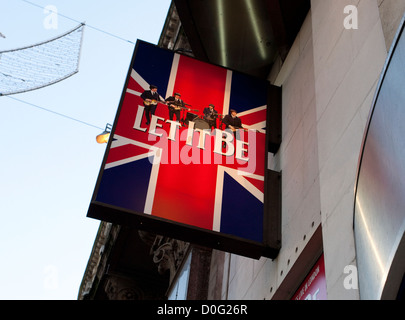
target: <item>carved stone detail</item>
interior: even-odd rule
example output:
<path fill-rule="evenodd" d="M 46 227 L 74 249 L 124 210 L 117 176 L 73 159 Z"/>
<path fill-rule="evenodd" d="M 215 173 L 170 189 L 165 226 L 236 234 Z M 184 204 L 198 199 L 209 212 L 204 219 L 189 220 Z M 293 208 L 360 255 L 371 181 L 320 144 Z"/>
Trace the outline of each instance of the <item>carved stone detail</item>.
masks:
<path fill-rule="evenodd" d="M 177 271 L 181 264 L 184 258 L 188 248 L 189 244 L 185 242 L 178 240 L 158 235 L 153 235 L 144 231 L 140 231 L 139 233 L 142 240 L 147 244 L 151 245 L 150 254 L 152 255 L 153 261 L 157 265 L 159 274 L 163 274 L 169 270 L 170 274 L 170 284 L 175 276 Z M 152 243 L 153 237 L 154 239 Z"/>
<path fill-rule="evenodd" d="M 127 279 L 121 279 L 117 277 L 110 277 L 107 281 L 104 289 L 109 300 L 142 300 L 143 294 L 141 290 L 135 284 L 131 285 Z"/>

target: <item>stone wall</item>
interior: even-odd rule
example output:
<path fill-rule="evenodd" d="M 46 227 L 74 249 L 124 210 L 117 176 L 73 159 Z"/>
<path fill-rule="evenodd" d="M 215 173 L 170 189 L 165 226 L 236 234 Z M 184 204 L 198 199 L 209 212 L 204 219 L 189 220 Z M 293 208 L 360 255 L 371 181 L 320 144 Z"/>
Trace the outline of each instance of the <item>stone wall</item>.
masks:
<path fill-rule="evenodd" d="M 311 0 L 311 9 L 285 61 L 277 60 L 269 77 L 270 82 L 283 88 L 282 144 L 278 154 L 269 158 L 269 169 L 282 171 L 282 248 L 276 260 L 262 259 L 258 261 L 234 255 L 215 253 L 211 262 L 211 270 L 216 270 L 215 276 L 211 277 L 210 298 L 220 295 L 222 299 L 254 299 L 289 298 L 305 276 L 319 253 L 319 245 L 324 251 L 328 299 L 359 299 L 358 290 L 344 289 L 345 265 L 356 265 L 356 259 L 353 228 L 354 187 L 359 156 L 365 128 L 379 78 L 387 56 L 387 47 L 392 42 L 395 26 L 399 24 L 405 4 L 400 8 L 397 0 Z M 349 15 L 343 11 L 347 5 L 356 6 L 358 18 L 358 29 L 345 29 L 344 20 Z M 218 285 L 218 270 L 222 271 L 222 286 Z M 314 236 L 317 230 L 321 230 L 321 237 Z M 314 250 L 305 250 L 311 246 Z"/>

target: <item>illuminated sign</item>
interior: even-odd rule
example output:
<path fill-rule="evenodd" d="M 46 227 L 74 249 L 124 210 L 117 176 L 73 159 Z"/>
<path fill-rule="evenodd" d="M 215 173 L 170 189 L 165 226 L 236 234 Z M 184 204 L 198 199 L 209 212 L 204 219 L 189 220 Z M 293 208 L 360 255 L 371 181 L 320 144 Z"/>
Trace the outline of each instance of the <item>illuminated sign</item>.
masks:
<path fill-rule="evenodd" d="M 152 232 L 203 245 L 258 258 L 262 255 L 274 257 L 280 248 L 269 248 L 266 234 L 268 218 L 265 202 L 265 185 L 270 171 L 266 170 L 267 152 L 266 130 L 267 126 L 268 82 L 166 50 L 142 41 L 138 41 L 129 73 L 89 211 L 88 216 L 121 224 L 132 225 Z"/>

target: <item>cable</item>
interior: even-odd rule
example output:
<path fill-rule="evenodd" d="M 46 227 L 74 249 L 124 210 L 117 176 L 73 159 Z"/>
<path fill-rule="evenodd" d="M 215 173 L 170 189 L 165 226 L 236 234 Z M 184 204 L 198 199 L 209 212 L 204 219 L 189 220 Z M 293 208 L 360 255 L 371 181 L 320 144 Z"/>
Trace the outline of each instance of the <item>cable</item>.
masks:
<path fill-rule="evenodd" d="M 32 45 L 12 50 L 0 51 L 0 95 L 7 95 L 25 92 L 45 87 L 54 84 L 67 78 L 77 73 L 79 68 L 79 64 L 84 26 L 84 24 L 80 24 L 70 31 L 51 39 Z"/>
<path fill-rule="evenodd" d="M 20 99 L 10 96 L 3 96 L 12 99 L 39 109 L 45 111 L 49 112 L 68 119 L 88 126 L 102 130 L 104 130 L 104 128 L 99 127 L 95 125 L 80 120 L 66 115 L 61 113 L 56 112 L 51 110 L 37 105 Z"/>
<path fill-rule="evenodd" d="M 103 30 L 99 28 L 86 24 L 85 24 L 87 27 L 103 33 L 121 40 L 127 42 L 132 43 L 130 44 L 135 44 L 134 42 L 129 40 L 113 34 L 109 32 Z M 74 19 L 55 11 L 49 10 L 49 11 L 67 19 L 78 23 L 84 23 L 81 21 L 77 21 L 79 20 Z M 21 1 L 36 7 L 40 8 L 44 10 L 46 8 L 31 2 L 27 0 L 21 0 Z"/>

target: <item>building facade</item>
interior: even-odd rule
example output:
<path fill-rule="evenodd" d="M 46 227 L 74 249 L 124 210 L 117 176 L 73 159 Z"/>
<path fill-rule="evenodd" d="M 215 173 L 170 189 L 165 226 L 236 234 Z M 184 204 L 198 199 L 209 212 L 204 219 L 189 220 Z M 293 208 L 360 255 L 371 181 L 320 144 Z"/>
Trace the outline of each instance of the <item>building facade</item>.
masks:
<path fill-rule="evenodd" d="M 395 299 L 400 297 L 402 277 L 390 285 L 393 289 L 383 295 L 385 282 L 374 294 L 369 295 L 360 288 L 354 222 L 354 207 L 359 160 L 370 115 L 391 46 L 395 41 L 405 10 L 405 0 L 330 0 L 288 1 L 290 12 L 283 5 L 283 1 L 237 1 L 242 6 L 232 12 L 236 18 L 246 17 L 239 29 L 225 24 L 233 21 L 230 12 L 225 20 L 227 5 L 221 9 L 220 1 L 208 1 L 206 11 L 185 1 L 173 1 L 158 45 L 203 60 L 268 79 L 271 84 L 282 88 L 281 131 L 280 148 L 269 156 L 268 169 L 282 173 L 281 198 L 281 249 L 276 259 L 263 258 L 256 260 L 118 226 L 102 222 L 79 292 L 79 299 L 116 299 L 123 298 L 146 299 L 221 299 L 225 300 L 314 299 Z M 223 36 L 209 36 L 212 30 L 203 25 L 199 19 L 216 10 L 206 21 Z M 404 254 L 396 262 L 397 274 L 404 275 Z M 139 280 L 146 273 L 154 289 Z M 132 244 L 123 248 L 124 236 L 133 238 Z M 132 256 L 138 263 L 130 263 L 128 256 Z M 224 23 L 224 30 L 217 29 Z"/>

